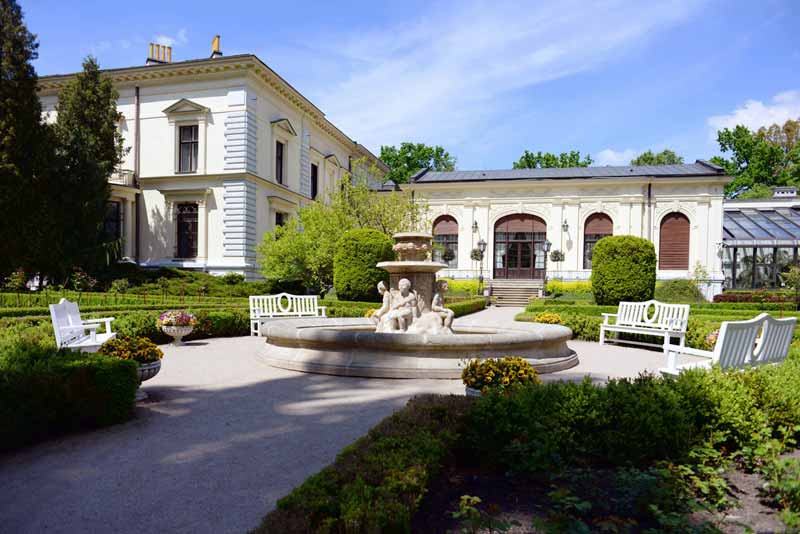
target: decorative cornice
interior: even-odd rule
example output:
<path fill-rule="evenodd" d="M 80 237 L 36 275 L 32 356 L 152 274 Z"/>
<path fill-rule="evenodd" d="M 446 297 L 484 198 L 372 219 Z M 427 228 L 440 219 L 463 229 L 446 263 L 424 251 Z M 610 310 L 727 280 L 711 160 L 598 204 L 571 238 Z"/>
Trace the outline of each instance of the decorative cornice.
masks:
<path fill-rule="evenodd" d="M 280 128 L 287 133 L 293 136 L 297 136 L 297 133 L 295 129 L 287 118 L 284 118 L 271 121 L 271 126 Z"/>

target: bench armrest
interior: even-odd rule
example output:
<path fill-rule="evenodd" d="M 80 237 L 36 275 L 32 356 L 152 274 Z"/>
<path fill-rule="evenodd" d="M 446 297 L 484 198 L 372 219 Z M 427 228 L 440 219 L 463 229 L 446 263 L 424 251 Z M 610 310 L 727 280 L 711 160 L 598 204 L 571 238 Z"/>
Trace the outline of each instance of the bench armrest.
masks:
<path fill-rule="evenodd" d="M 713 359 L 713 352 L 681 346 L 669 345 L 667 349 L 665 350 L 667 359 L 667 369 L 672 370 L 677 370 L 677 358 L 679 354 L 701 357 L 709 359 Z"/>
<path fill-rule="evenodd" d="M 105 326 L 105 333 L 111 333 L 111 322 L 116 319 L 113 317 L 105 317 L 107 318 L 91 319 L 84 320 L 84 325 L 95 325 L 103 323 Z"/>
<path fill-rule="evenodd" d="M 616 318 L 619 314 L 606 313 L 602 313 L 603 319 L 603 324 L 607 324 L 605 325 L 611 324 L 608 320 L 612 317 Z"/>

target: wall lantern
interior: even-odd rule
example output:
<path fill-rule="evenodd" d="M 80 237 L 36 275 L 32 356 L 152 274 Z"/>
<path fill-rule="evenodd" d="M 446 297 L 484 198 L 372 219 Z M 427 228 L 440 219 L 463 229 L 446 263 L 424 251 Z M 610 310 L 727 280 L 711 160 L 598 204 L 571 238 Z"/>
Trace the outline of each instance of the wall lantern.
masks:
<path fill-rule="evenodd" d="M 551 247 L 551 242 L 548 240 L 546 240 L 542 245 L 542 249 L 545 254 L 546 254 L 550 251 Z"/>
<path fill-rule="evenodd" d="M 562 229 L 564 233 L 568 232 L 569 228 L 568 222 L 565 218 L 562 224 Z"/>
<path fill-rule="evenodd" d="M 480 239 L 477 244 L 478 248 L 483 256 L 487 246 L 487 243 L 482 239 Z"/>
<path fill-rule="evenodd" d="M 473 233 L 477 233 L 478 231 L 478 225 L 477 221 L 473 221 L 472 226 L 472 231 Z"/>

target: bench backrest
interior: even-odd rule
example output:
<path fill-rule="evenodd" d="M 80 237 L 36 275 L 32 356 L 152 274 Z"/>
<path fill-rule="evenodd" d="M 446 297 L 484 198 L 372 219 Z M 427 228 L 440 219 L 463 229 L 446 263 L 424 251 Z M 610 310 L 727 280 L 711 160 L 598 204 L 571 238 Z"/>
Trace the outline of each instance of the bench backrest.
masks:
<path fill-rule="evenodd" d="M 55 335 L 57 347 L 68 345 L 87 336 L 82 330 L 78 330 L 62 331 L 61 328 L 68 326 L 79 326 L 83 324 L 77 303 L 62 298 L 59 303 L 50 305 L 51 318 Z"/>
<path fill-rule="evenodd" d="M 673 304 L 663 303 L 656 300 L 651 300 L 643 302 L 619 302 L 616 324 L 628 326 L 642 326 L 679 331 L 686 331 L 690 309 L 688 304 Z"/>
<path fill-rule="evenodd" d="M 715 346 L 713 361 L 719 363 L 722 368 L 742 367 L 749 365 L 775 363 L 785 360 L 792 338 L 797 318 L 777 319 L 763 312 L 755 318 L 745 321 L 737 321 L 723 322 L 721 326 L 719 336 Z"/>
<path fill-rule="evenodd" d="M 251 319 L 258 319 L 259 317 L 290 316 L 309 315 L 316 316 L 318 312 L 318 297 L 315 295 L 293 295 L 286 293 L 282 293 L 277 295 L 259 296 L 250 296 L 250 315 Z"/>

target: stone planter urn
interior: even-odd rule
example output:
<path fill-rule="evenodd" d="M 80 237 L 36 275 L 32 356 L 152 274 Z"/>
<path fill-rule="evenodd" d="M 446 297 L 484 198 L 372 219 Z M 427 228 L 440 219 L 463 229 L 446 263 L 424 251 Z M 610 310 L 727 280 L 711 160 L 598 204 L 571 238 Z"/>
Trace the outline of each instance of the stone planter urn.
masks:
<path fill-rule="evenodd" d="M 173 345 L 182 345 L 183 343 L 182 338 L 189 335 L 193 330 L 193 326 L 170 326 L 164 325 L 162 327 L 162 331 L 173 338 Z"/>
<path fill-rule="evenodd" d="M 138 370 L 139 382 L 140 380 L 139 388 L 137 388 L 135 400 L 138 401 L 144 400 L 148 398 L 148 394 L 141 389 L 141 383 L 154 377 L 159 373 L 161 366 L 161 359 L 154 362 L 140 364 Z"/>

